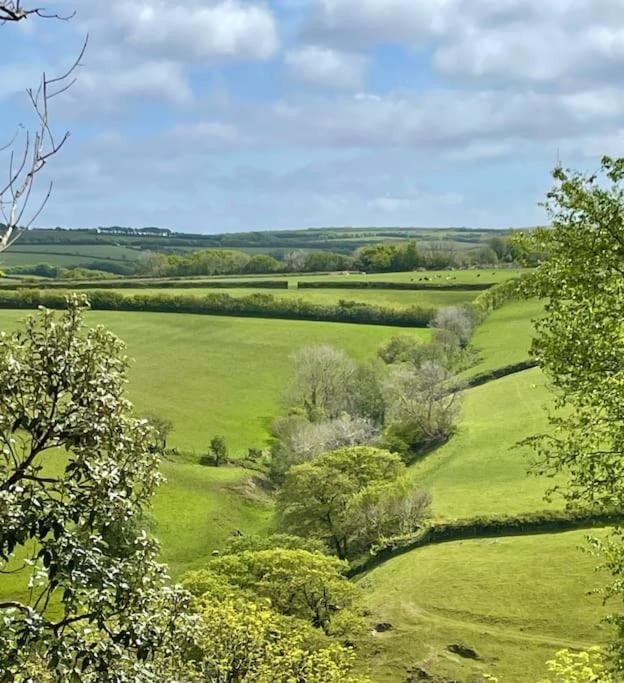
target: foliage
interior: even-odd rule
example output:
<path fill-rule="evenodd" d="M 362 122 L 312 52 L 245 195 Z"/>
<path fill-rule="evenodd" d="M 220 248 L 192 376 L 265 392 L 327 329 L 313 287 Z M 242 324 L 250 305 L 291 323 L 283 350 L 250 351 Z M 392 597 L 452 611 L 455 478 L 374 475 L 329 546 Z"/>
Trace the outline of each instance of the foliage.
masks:
<path fill-rule="evenodd" d="M 548 669 L 551 675 L 547 678 L 540 681 L 540 683 L 615 683 L 615 679 L 608 669 L 604 653 L 597 646 L 586 651 L 576 652 L 565 649 L 557 652 L 555 658 L 547 663 Z"/>
<path fill-rule="evenodd" d="M 98 289 L 90 292 L 89 296 L 93 310 L 114 310 L 181 313 L 312 320 L 421 327 L 426 327 L 434 316 L 434 309 L 415 306 L 399 309 L 395 309 L 340 300 L 337 304 L 317 304 L 301 299 L 276 298 L 270 294 L 258 293 L 242 297 L 233 297 L 223 293 L 200 296 L 185 295 L 139 294 L 128 296 L 117 292 Z M 34 289 L 0 290 L 0 308 L 35 308 L 41 305 L 51 308 L 64 308 L 65 294 L 61 291 L 51 291 L 49 286 L 42 290 Z"/>
<path fill-rule="evenodd" d="M 284 474 L 291 466 L 309 461 L 321 454 L 347 446 L 370 445 L 376 442 L 381 431 L 369 419 L 344 413 L 335 419 L 316 422 L 311 422 L 303 415 L 295 415 L 279 418 L 273 424 L 273 434 L 278 440 L 273 449 L 271 470 L 274 478 L 281 481 Z"/>
<path fill-rule="evenodd" d="M 363 514 L 363 508 L 373 500 L 378 501 L 385 496 L 405 497 L 407 491 L 401 478 L 405 471 L 405 467 L 398 456 L 389 452 L 369 447 L 354 447 L 323 454 L 311 462 L 293 467 L 286 473 L 283 486 L 278 495 L 277 509 L 281 527 L 291 533 L 323 540 L 336 554 L 339 558 L 344 559 L 367 549 L 373 541 L 369 535 L 371 531 L 360 526 L 357 518 Z"/>
<path fill-rule="evenodd" d="M 538 267 L 527 290 L 547 299 L 545 316 L 535 324 L 537 333 L 531 352 L 556 390 L 555 411 L 551 417 L 552 433 L 529 439 L 536 452 L 536 471 L 549 476 L 566 474 L 566 486 L 558 488 L 569 502 L 604 510 L 621 509 L 624 497 L 624 417 L 622 397 L 624 393 L 624 336 L 621 329 L 624 316 L 624 159 L 615 160 L 605 157 L 599 174 L 589 176 L 560 168 L 554 171 L 555 185 L 548 195 L 547 207 L 552 221 L 552 229 L 539 231 L 528 238 L 528 243 L 549 254 L 548 261 Z M 624 616 L 613 618 L 617 628 L 618 669 L 624 672 Z M 618 561 L 610 565 L 616 579 L 611 592 L 623 596 L 624 565 Z"/>
<path fill-rule="evenodd" d="M 461 407 L 461 397 L 457 390 L 458 382 L 456 377 L 440 364 L 427 360 L 415 369 L 406 364 L 400 364 L 392 367 L 385 389 L 386 397 L 386 421 L 391 433 L 405 441 L 411 449 L 421 449 L 430 444 L 437 444 L 449 438 L 455 430 Z"/>
<path fill-rule="evenodd" d="M 158 440 L 160 449 L 163 453 L 167 447 L 167 441 L 170 433 L 173 428 L 173 422 L 169 419 L 153 413 L 145 415 L 145 418 L 154 431 L 155 435 Z"/>
<path fill-rule="evenodd" d="M 192 638 L 193 661 L 191 665 L 196 681 L 236 681 L 240 683 L 366 683 L 352 674 L 354 654 L 346 648 L 331 641 L 319 644 L 313 629 L 276 613 L 267 607 L 242 599 L 213 600 L 208 593 L 199 603 L 197 609 L 200 618 Z"/>
<path fill-rule="evenodd" d="M 326 345 L 304 347 L 292 355 L 294 372 L 289 391 L 284 401 L 289 406 L 302 409 L 308 420 L 313 421 L 336 418 L 343 412 L 348 401 L 348 386 L 355 369 L 355 364 L 343 350 Z"/>
<path fill-rule="evenodd" d="M 221 552 L 221 555 L 236 554 L 248 551 L 252 551 L 269 550 L 278 548 L 292 550 L 303 550 L 313 553 L 322 553 L 326 552 L 326 548 L 320 541 L 310 538 L 304 538 L 281 533 L 275 533 L 268 536 L 248 535 L 237 535 L 229 538 Z"/>
<path fill-rule="evenodd" d="M 437 312 L 431 324 L 434 329 L 447 331 L 455 336 L 460 342 L 462 346 L 466 346 L 470 339 L 474 331 L 477 322 L 469 313 L 468 308 L 457 306 L 443 307 Z"/>
<path fill-rule="evenodd" d="M 268 600 L 271 608 L 283 615 L 297 617 L 328 633 L 333 616 L 340 610 L 349 608 L 354 601 L 357 593 L 356 589 L 346 578 L 347 563 L 327 555 L 294 549 L 275 548 L 266 550 L 250 551 L 227 555 L 214 559 L 209 564 L 207 570 L 200 570 L 199 577 L 204 572 L 210 573 L 240 589 L 247 598 L 254 596 Z M 194 583 L 198 582 L 198 574 L 190 573 Z"/>
<path fill-rule="evenodd" d="M 244 272 L 252 274 L 272 273 L 278 271 L 280 268 L 280 263 L 274 258 L 270 256 L 262 254 L 259 254 L 252 257 L 244 266 Z"/>
<path fill-rule="evenodd" d="M 0 570 L 20 575 L 30 588 L 25 597 L 0 603 L 3 628 L 0 637 L 0 668 L 11 680 L 29 661 L 37 661 L 57 680 L 73 680 L 78 669 L 103 681 L 122 681 L 125 665 L 138 671 L 162 635 L 162 611 L 153 612 L 162 590 L 163 568 L 156 563 L 157 546 L 141 528 L 142 515 L 160 479 L 158 471 L 159 446 L 147 421 L 133 418 L 131 405 L 124 397 L 126 363 L 121 342 L 102 328 L 83 331 L 84 300 L 71 298 L 67 312 L 58 316 L 44 309 L 15 334 L 0 333 Z"/>

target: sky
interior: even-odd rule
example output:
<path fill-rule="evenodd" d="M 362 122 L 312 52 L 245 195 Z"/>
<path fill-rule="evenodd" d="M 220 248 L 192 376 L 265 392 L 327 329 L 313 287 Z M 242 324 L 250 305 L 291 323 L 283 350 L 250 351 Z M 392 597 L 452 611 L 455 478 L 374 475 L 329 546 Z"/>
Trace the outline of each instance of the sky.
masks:
<path fill-rule="evenodd" d="M 87 33 L 90 41 L 73 89 L 54 101 L 51 116 L 55 130 L 72 132 L 66 147 L 48 165 L 44 173 L 54 181 L 54 195 L 36 224 L 42 227 L 155 226 L 200 233 L 321 226 L 430 226 L 521 227 L 545 222 L 541 203 L 551 184 L 550 170 L 557 164 L 594 171 L 602 154 L 624 155 L 624 0 L 133 0 L 47 0 L 47 10 L 76 15 L 69 22 L 37 19 L 0 26 L 0 130 L 23 134 L 31 122 L 24 90 L 37 83 L 40 72 L 61 73 L 75 58 Z"/>

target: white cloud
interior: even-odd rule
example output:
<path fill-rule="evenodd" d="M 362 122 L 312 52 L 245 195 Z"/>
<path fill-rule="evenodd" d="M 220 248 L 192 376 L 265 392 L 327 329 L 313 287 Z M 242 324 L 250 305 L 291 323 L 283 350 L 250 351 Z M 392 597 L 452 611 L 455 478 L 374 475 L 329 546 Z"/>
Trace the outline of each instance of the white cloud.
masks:
<path fill-rule="evenodd" d="M 92 109 L 96 106 L 109 111 L 132 99 L 161 99 L 178 106 L 191 104 L 193 97 L 192 90 L 182 67 L 178 64 L 168 61 L 154 61 L 150 60 L 133 65 L 123 66 L 111 63 L 81 70 L 77 82 L 68 95 L 75 107 Z"/>
<path fill-rule="evenodd" d="M 145 0 L 137 6 L 136 3 L 116 2 L 112 13 L 125 42 L 134 47 L 156 51 L 160 55 L 187 61 L 219 59 L 223 58 L 260 60 L 272 57 L 278 49 L 279 41 L 275 19 L 267 7 L 261 4 L 244 3 L 237 0 L 224 0 L 214 3 L 198 3 L 181 1 L 173 3 L 162 0 Z"/>
<path fill-rule="evenodd" d="M 357 89 L 362 87 L 364 83 L 367 64 L 366 58 L 357 54 L 338 51 L 327 47 L 310 45 L 288 52 L 285 57 L 285 62 L 291 73 L 296 79 L 314 86 L 321 86 L 340 89 Z"/>

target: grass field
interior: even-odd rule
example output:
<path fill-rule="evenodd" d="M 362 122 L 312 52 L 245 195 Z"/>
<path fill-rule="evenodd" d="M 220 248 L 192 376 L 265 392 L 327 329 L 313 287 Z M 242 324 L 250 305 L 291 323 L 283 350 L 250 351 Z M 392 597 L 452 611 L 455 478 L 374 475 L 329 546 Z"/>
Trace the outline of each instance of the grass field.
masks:
<path fill-rule="evenodd" d="M 126 340 L 133 361 L 128 392 L 140 411 L 170 416 L 176 426 L 169 442 L 189 454 L 162 463 L 167 480 L 154 500 L 154 532 L 162 544 L 162 555 L 175 578 L 187 569 L 201 567 L 233 531 L 265 534 L 273 522 L 270 498 L 251 477 L 252 472 L 235 467 L 207 468 L 194 463 L 194 455 L 204 452 L 211 437 L 220 432 L 237 454 L 267 442 L 269 424 L 279 410 L 279 396 L 286 386 L 289 372 L 288 356 L 303 345 L 324 342 L 340 346 L 358 360 L 373 356 L 380 343 L 405 328 L 313 322 L 147 313 L 91 312 L 87 322 L 104 325 Z M 609 629 L 599 623 L 606 610 L 589 591 L 603 582 L 593 570 L 597 560 L 578 550 L 588 532 L 567 533 L 452 542 L 421 548 L 387 561 L 358 580 L 370 623 L 389 622 L 394 628 L 367 641 L 361 653 L 372 681 L 404 683 L 410 667 L 417 666 L 437 676 L 466 683 L 481 681 L 485 671 L 499 676 L 500 683 L 535 682 L 546 673 L 544 664 L 560 647 L 584 647 L 605 641 Z M 511 514 L 547 508 L 542 496 L 549 482 L 527 475 L 527 452 L 513 447 L 517 441 L 546 427 L 545 405 L 550 398 L 541 373 L 534 368 L 466 391 L 459 433 L 445 445 L 410 467 L 410 477 L 433 494 L 433 517 L 454 518 L 485 514 Z M 491 315 L 473 338 L 482 358 L 472 373 L 498 367 L 527 358 L 532 319 L 543 310 L 538 301 L 508 304 Z M 0 329 L 11 329 L 28 314 L 23 311 L 0 311 Z M 480 660 L 463 659 L 446 650 L 454 642 L 476 649 Z M 358 296 L 418 296 L 431 293 L 356 291 Z M 5 577 L 0 593 L 19 594 L 20 588 Z M 334 296 L 333 290 L 306 290 L 305 295 Z M 416 330 L 414 334 L 425 340 L 428 330 Z M 339 290 L 340 298 L 348 298 L 349 290 Z M 287 291 L 287 297 L 303 293 Z M 236 296 L 249 291 L 233 290 Z"/>
<path fill-rule="evenodd" d="M 359 580 L 373 623 L 386 622 L 393 625 L 393 630 L 376 636 L 374 648 L 367 648 L 368 665 L 374 681 L 406 681 L 406 667 L 418 666 L 439 676 L 463 682 L 482 681 L 481 672 L 498 675 L 501 683 L 535 683 L 546 674 L 545 662 L 563 647 L 583 648 L 604 642 L 609 632 L 608 626 L 600 623 L 606 612 L 599 597 L 588 593 L 604 584 L 604 578 L 594 572 L 596 559 L 578 549 L 585 543 L 586 532 L 463 541 L 425 547 L 390 560 Z M 472 647 L 482 659 L 476 661 L 464 659 L 446 650 L 451 643 Z"/>
<path fill-rule="evenodd" d="M 512 269 L 503 268 L 499 269 L 484 269 L 444 271 L 407 272 L 341 275 L 337 274 L 323 275 L 307 275 L 296 277 L 288 277 L 289 281 L 301 281 L 346 280 L 350 281 L 354 280 L 425 283 L 440 284 L 484 284 L 491 283 L 495 284 L 520 275 L 525 271 L 521 269 Z"/>
<path fill-rule="evenodd" d="M 548 508 L 543 499 L 548 480 L 526 474 L 529 467 L 528 449 L 514 447 L 519 440 L 547 428 L 545 407 L 549 399 L 540 370 L 534 369 L 506 377 L 466 391 L 464 397 L 463 414 L 458 433 L 446 444 L 411 467 L 410 475 L 433 495 L 433 512 L 435 516 L 455 518 L 483 514 L 510 514 Z"/>
<path fill-rule="evenodd" d="M 227 294 L 234 297 L 241 297 L 256 294 L 269 294 L 277 298 L 302 299 L 319 304 L 336 304 L 341 300 L 355 301 L 361 303 L 398 309 L 413 306 L 429 307 L 433 308 L 470 303 L 479 292 L 469 291 L 448 291 L 444 292 L 422 291 L 381 290 L 307 289 L 265 289 L 243 288 L 222 289 L 212 288 L 143 288 L 135 289 L 123 288 L 114 291 L 124 295 L 136 294 L 201 296 L 219 294 Z"/>
<path fill-rule="evenodd" d="M 139 410 L 169 417 L 175 423 L 170 444 L 185 450 L 204 452 L 215 433 L 224 435 L 229 446 L 236 451 L 265 445 L 272 420 L 279 412 L 278 399 L 286 387 L 289 375 L 289 355 L 304 345 L 327 343 L 343 348 L 357 360 L 372 357 L 381 343 L 394 334 L 406 334 L 405 328 L 366 325 L 176 314 L 109 312 L 89 313 L 88 323 L 104 325 L 127 342 L 128 354 L 133 360 L 130 372 L 129 394 Z M 28 314 L 22 311 L 0 311 L 0 329 L 13 326 Z M 423 329 L 410 332 L 422 339 L 428 336 L 428 331 Z"/>
<path fill-rule="evenodd" d="M 487 371 L 528 359 L 533 331 L 532 321 L 540 317 L 543 313 L 543 304 L 537 300 L 511 302 L 498 310 L 491 313 L 484 323 L 476 330 L 472 342 L 478 351 L 480 358 L 477 364 L 464 373 L 467 376 Z"/>
<path fill-rule="evenodd" d="M 76 245 L 72 244 L 50 245 L 32 245 L 16 243 L 14 247 L 3 253 L 0 259 L 0 265 L 7 267 L 21 265 L 35 265 L 41 263 L 63 266 L 71 266 L 98 260 L 131 261 L 140 258 L 142 252 L 137 249 L 132 249 L 124 246 L 106 245 Z"/>

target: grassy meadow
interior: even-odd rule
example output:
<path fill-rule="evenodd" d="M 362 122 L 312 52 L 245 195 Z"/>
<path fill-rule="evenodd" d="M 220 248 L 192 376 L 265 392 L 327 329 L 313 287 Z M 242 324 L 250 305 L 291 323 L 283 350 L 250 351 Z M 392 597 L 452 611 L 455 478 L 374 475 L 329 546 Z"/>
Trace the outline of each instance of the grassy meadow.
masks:
<path fill-rule="evenodd" d="M 204 452 L 214 434 L 224 435 L 231 449 L 241 453 L 249 447 L 266 446 L 271 421 L 280 413 L 279 398 L 287 386 L 290 371 L 289 356 L 302 346 L 325 343 L 342 348 L 358 361 L 374 356 L 379 345 L 395 334 L 412 334 L 424 340 L 430 335 L 427 329 L 410 330 L 385 326 L 176 314 L 96 311 L 88 314 L 88 323 L 103 325 L 127 342 L 127 354 L 132 360 L 129 376 L 129 395 L 139 412 L 168 416 L 175 424 L 169 443 L 185 451 Z M 0 329 L 10 329 L 29 314 L 24 311 L 0 311 Z"/>
<path fill-rule="evenodd" d="M 272 524 L 273 511 L 270 493 L 253 472 L 237 467 L 205 468 L 195 462 L 215 434 L 223 434 L 235 456 L 249 448 L 268 445 L 270 423 L 280 411 L 279 399 L 289 380 L 289 355 L 304 345 L 327 343 L 343 348 L 358 361 L 373 357 L 379 345 L 393 335 L 410 333 L 427 340 L 429 331 L 368 325 L 158 313 L 98 312 L 88 313 L 88 323 L 103 325 L 124 339 L 131 359 L 128 391 L 139 412 L 168 416 L 175 424 L 169 442 L 183 453 L 167 457 L 161 468 L 167 480 L 156 496 L 153 510 L 154 530 L 173 576 L 203 565 L 232 532 L 267 533 Z M 545 662 L 561 647 L 583 647 L 604 642 L 609 630 L 600 622 L 606 611 L 598 597 L 588 593 L 603 581 L 594 571 L 595 559 L 579 550 L 588 532 L 478 539 L 427 546 L 394 558 L 357 578 L 370 623 L 388 622 L 393 629 L 366 639 L 361 666 L 374 681 L 403 683 L 414 666 L 447 680 L 482 682 L 482 673 L 496 674 L 502 683 L 539 680 L 545 673 Z M 437 519 L 528 512 L 548 507 L 542 498 L 549 482 L 528 475 L 527 451 L 514 447 L 519 440 L 545 428 L 549 393 L 539 369 L 531 369 L 465 391 L 459 431 L 449 442 L 409 467 L 410 476 L 433 495 L 432 515 Z M 472 338 L 480 359 L 467 375 L 527 359 L 532 330 L 531 321 L 543 311 L 539 301 L 509 303 L 491 315 Z M 344 298 L 382 305 L 448 305 L 472 299 L 475 292 L 410 292 L 374 290 L 292 290 L 269 292 L 277 296 L 303 296 L 323 303 Z M 28 313 L 24 311 L 0 311 L 0 329 L 13 329 Z M 462 659 L 446 649 L 456 643 L 476 649 L 479 660 Z M 396 274 L 361 277 L 407 281 L 420 273 Z M 17 594 L 21 590 L 4 577 L 0 594 Z M 440 277 L 454 276 L 476 281 L 476 271 L 454 271 Z M 518 273 L 511 270 L 490 271 L 494 282 Z M 203 290 L 182 290 L 184 294 L 202 294 Z M 231 290 L 238 297 L 253 290 Z"/>
<path fill-rule="evenodd" d="M 600 597 L 588 592 L 604 585 L 606 577 L 594 572 L 596 559 L 581 550 L 588 532 L 579 531 L 558 534 L 471 540 L 428 546 L 389 560 L 358 581 L 373 621 L 391 623 L 394 629 L 375 636 L 374 646 L 367 649 L 368 669 L 375 682 L 405 682 L 408 668 L 416 666 L 449 680 L 468 682 L 484 680 L 480 674 L 487 673 L 498 676 L 501 683 L 537 682 L 546 675 L 546 662 L 561 648 L 585 648 L 605 641 L 610 629 L 600 621 L 608 614 Z M 460 644 L 476 651 L 479 660 L 464 659 L 446 649 L 453 644 Z M 605 532 L 597 531 L 594 535 L 603 536 Z"/>
<path fill-rule="evenodd" d="M 538 368 L 506 377 L 466 391 L 464 395 L 463 412 L 458 432 L 450 441 L 412 466 L 409 474 L 433 495 L 432 513 L 438 518 L 458 518 L 484 514 L 513 514 L 548 508 L 543 499 L 550 482 L 543 478 L 526 475 L 530 464 L 528 449 L 515 446 L 519 440 L 547 428 L 545 407 L 550 399 L 543 378 Z"/>

